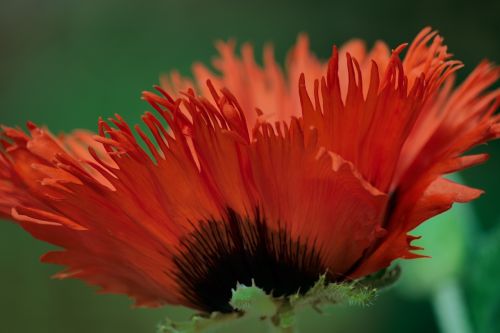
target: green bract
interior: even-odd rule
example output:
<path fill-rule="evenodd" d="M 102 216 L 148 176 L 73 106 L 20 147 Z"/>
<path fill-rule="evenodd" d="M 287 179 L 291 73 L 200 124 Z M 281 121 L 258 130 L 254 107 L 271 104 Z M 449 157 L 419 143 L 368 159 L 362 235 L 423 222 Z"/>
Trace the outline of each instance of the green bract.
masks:
<path fill-rule="evenodd" d="M 232 297 L 229 303 L 235 311 L 227 314 L 215 312 L 209 315 L 201 314 L 194 315 L 189 321 L 175 322 L 169 319 L 159 325 L 158 333 L 194 333 L 209 332 L 237 321 L 243 320 L 266 321 L 270 324 L 271 330 L 286 332 L 292 332 L 295 324 L 295 313 L 303 308 L 310 307 L 323 314 L 331 314 L 331 305 L 366 306 L 372 304 L 377 295 L 377 291 L 394 283 L 399 276 L 399 266 L 392 269 L 382 271 L 361 280 L 336 283 L 327 283 L 325 274 L 321 276 L 311 289 L 303 295 L 299 293 L 286 297 L 274 297 L 253 284 L 249 286 L 238 284 L 232 292 Z"/>

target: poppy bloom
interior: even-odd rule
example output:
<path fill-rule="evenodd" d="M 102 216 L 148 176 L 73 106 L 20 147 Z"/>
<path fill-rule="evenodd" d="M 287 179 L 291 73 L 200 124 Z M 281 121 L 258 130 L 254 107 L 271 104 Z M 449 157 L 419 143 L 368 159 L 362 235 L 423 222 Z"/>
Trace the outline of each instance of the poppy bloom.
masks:
<path fill-rule="evenodd" d="M 352 41 L 336 49 L 327 63 L 310 54 L 306 37 L 301 36 L 287 59 L 286 75 L 275 62 L 271 48 L 264 49 L 264 66 L 256 65 L 251 46 L 245 45 L 237 57 L 232 43 L 218 43 L 220 57 L 213 62 L 218 74 L 201 65 L 194 65 L 194 81 L 174 74 L 164 77 L 157 93 L 143 92 L 143 97 L 157 112 L 141 116 L 149 132 L 136 125 L 133 130 L 118 114 L 108 122 L 99 119 L 98 134 L 81 131 L 57 137 L 44 128 L 28 123 L 29 135 L 18 129 L 4 127 L 1 133 L 0 208 L 1 215 L 12 219 L 35 237 L 63 248 L 44 255 L 42 261 L 67 266 L 58 278 L 77 278 L 101 287 L 103 292 L 128 294 L 141 306 L 180 304 L 207 312 L 232 310 L 228 302 L 237 283 L 254 284 L 275 296 L 306 292 L 323 273 L 330 282 L 352 281 L 385 268 L 396 258 L 419 258 L 408 232 L 427 219 L 450 208 L 454 202 L 467 202 L 478 197 L 482 191 L 446 180 L 443 175 L 486 161 L 486 154 L 463 156 L 468 149 L 500 136 L 500 117 L 494 114 L 500 91 L 487 91 L 498 78 L 500 70 L 486 61 L 480 64 L 461 85 L 454 89 L 454 73 L 462 64 L 452 59 L 440 36 L 425 28 L 408 47 L 405 43 L 391 51 L 380 41 L 368 52 L 361 41 Z"/>

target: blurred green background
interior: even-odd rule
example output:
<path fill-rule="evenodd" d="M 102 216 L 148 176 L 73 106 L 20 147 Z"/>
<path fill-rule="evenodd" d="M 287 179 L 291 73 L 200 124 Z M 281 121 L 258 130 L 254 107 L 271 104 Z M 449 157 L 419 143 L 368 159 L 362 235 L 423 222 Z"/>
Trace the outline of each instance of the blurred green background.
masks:
<path fill-rule="evenodd" d="M 235 37 L 239 41 L 251 41 L 259 51 L 264 42 L 274 42 L 278 59 L 282 60 L 300 31 L 310 34 L 312 48 L 322 58 L 328 57 L 332 43 L 340 44 L 353 37 L 361 37 L 371 44 L 377 39 L 385 39 L 391 47 L 410 40 L 424 25 L 431 25 L 443 34 L 451 51 L 466 64 L 460 75 L 462 79 L 484 56 L 497 62 L 500 58 L 499 31 L 500 1 L 438 1 L 434 0 L 406 1 L 268 1 L 218 0 L 206 1 L 182 0 L 144 1 L 122 0 L 95 1 L 55 0 L 0 0 L 0 122 L 9 125 L 22 125 L 28 120 L 47 125 L 55 132 L 81 128 L 96 129 L 96 118 L 118 112 L 132 123 L 139 122 L 139 115 L 149 107 L 139 99 L 140 92 L 157 83 L 159 73 L 177 69 L 188 75 L 190 66 L 196 60 L 208 62 L 215 53 L 213 41 Z M 435 247 L 429 250 L 434 257 L 433 265 L 418 260 L 407 264 L 401 285 L 381 295 L 374 306 L 366 308 L 340 308 L 333 316 L 323 317 L 311 312 L 299 316 L 303 332 L 439 332 L 442 321 L 436 320 L 434 309 L 444 309 L 450 321 L 461 322 L 452 308 L 461 302 L 439 301 L 439 286 L 456 284 L 464 299 L 465 314 L 474 332 L 498 332 L 496 318 L 500 318 L 500 262 L 500 215 L 497 208 L 500 195 L 500 143 L 494 142 L 477 150 L 493 153 L 487 164 L 465 172 L 462 176 L 466 183 L 484 189 L 488 193 L 472 204 L 442 218 L 447 223 L 432 223 L 421 233 L 428 233 Z M 154 332 L 156 324 L 167 315 L 182 319 L 188 312 L 167 308 L 152 310 L 130 308 L 131 303 L 124 296 L 97 296 L 91 288 L 78 281 L 56 281 L 48 278 L 59 268 L 40 264 L 37 258 L 51 247 L 34 240 L 15 225 L 5 222 L 0 225 L 0 331 L 8 333 Z M 259 332 L 257 328 L 248 326 L 239 332 Z"/>

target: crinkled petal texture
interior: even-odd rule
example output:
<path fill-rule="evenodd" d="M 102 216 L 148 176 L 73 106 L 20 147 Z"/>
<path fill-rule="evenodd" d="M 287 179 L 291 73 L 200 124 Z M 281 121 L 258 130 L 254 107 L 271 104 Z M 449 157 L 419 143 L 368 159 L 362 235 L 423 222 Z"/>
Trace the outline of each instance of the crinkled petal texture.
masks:
<path fill-rule="evenodd" d="M 240 256 L 250 267 L 254 262 L 248 257 L 272 254 L 264 263 L 286 261 L 286 268 L 311 274 L 328 272 L 331 281 L 357 278 L 387 267 L 393 259 L 416 257 L 408 232 L 427 219 L 450 208 L 454 202 L 467 202 L 479 196 L 481 191 L 448 181 L 442 176 L 485 161 L 486 155 L 462 156 L 469 148 L 500 136 L 500 117 L 495 114 L 500 92 L 487 90 L 499 77 L 499 69 L 483 61 L 460 87 L 453 89 L 453 75 L 461 63 L 451 60 L 441 37 L 425 28 L 415 39 L 401 59 L 405 44 L 392 51 L 381 41 L 368 53 L 361 41 L 354 41 L 335 51 L 327 64 L 318 60 L 309 52 L 306 38 L 302 36 L 288 58 L 286 77 L 274 60 L 270 47 L 265 50 L 263 68 L 256 64 L 250 45 L 243 46 L 241 58 L 234 54 L 234 44 L 217 44 L 221 55 L 214 63 L 219 75 L 198 64 L 194 68 L 195 83 L 176 74 L 163 79 L 159 94 L 144 92 L 144 97 L 159 114 L 146 113 L 142 118 L 149 133 L 136 126 L 133 131 L 118 115 L 108 123 L 100 120 L 98 135 L 80 131 L 57 139 L 46 130 L 29 123 L 29 135 L 17 129 L 3 128 L 1 135 L 0 172 L 0 215 L 12 218 L 35 237 L 63 248 L 45 255 L 42 260 L 68 267 L 58 277 L 75 277 L 101 287 L 103 292 L 124 293 L 136 299 L 138 305 L 180 304 L 208 311 L 212 309 L 186 287 L 204 285 L 199 281 L 185 281 L 188 277 L 202 279 L 223 259 L 221 253 Z M 239 279 L 241 268 L 227 273 Z M 323 271 L 308 271 L 309 265 Z M 193 267 L 186 268 L 191 256 Z"/>

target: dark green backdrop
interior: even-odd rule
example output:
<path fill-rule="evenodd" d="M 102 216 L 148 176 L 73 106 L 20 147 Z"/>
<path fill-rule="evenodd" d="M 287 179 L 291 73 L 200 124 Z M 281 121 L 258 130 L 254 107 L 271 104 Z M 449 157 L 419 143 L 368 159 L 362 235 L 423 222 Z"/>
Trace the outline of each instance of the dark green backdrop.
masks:
<path fill-rule="evenodd" d="M 377 39 L 384 39 L 392 46 L 411 39 L 424 25 L 432 25 L 443 34 L 452 52 L 467 65 L 461 73 L 468 73 L 484 57 L 499 61 L 500 57 L 498 34 L 500 30 L 499 2 L 481 0 L 469 2 L 425 0 L 415 1 L 304 1 L 300 2 L 284 1 L 217 0 L 209 1 L 180 0 L 146 1 L 120 0 L 96 1 L 54 0 L 0 0 L 0 122 L 9 125 L 22 125 L 28 120 L 47 125 L 56 132 L 80 128 L 94 129 L 98 116 L 109 116 L 117 112 L 133 123 L 139 122 L 139 115 L 149 107 L 139 99 L 140 92 L 156 84 L 159 73 L 177 69 L 188 75 L 191 63 L 198 60 L 208 62 L 214 52 L 213 40 L 234 37 L 239 41 L 251 41 L 259 48 L 265 42 L 274 42 L 278 59 L 282 60 L 300 31 L 310 34 L 312 47 L 319 56 L 327 58 L 333 42 L 339 44 L 352 37 L 360 37 L 371 43 Z M 0 331 L 8 333 L 117 332 L 153 332 L 157 322 L 172 310 L 132 310 L 126 297 L 94 295 L 92 289 L 77 281 L 55 281 L 48 278 L 59 268 L 39 264 L 38 257 L 50 247 L 32 239 L 15 225 L 5 222 L 0 224 Z M 395 290 L 380 297 L 375 306 L 364 309 L 340 309 L 337 315 L 324 319 L 310 315 L 308 320 L 316 322 L 310 332 L 407 332 L 438 331 L 429 301 L 407 299 Z M 498 172 L 500 165 L 500 144 L 493 143 L 478 150 L 494 153 L 488 164 L 466 172 L 463 176 L 468 183 L 486 190 L 487 194 L 473 204 L 478 220 L 476 230 L 479 236 L 471 239 L 472 252 L 484 246 L 481 240 L 497 228 L 500 216 L 497 210 L 500 187 Z M 471 274 L 467 266 L 461 279 L 471 307 L 475 307 L 479 296 L 474 296 L 474 288 L 468 286 Z M 493 307 L 500 308 L 496 290 L 483 297 L 494 296 Z M 478 327 L 479 316 L 471 314 Z M 486 267 L 498 273 L 489 263 Z M 174 311 L 173 316 L 183 316 Z"/>

